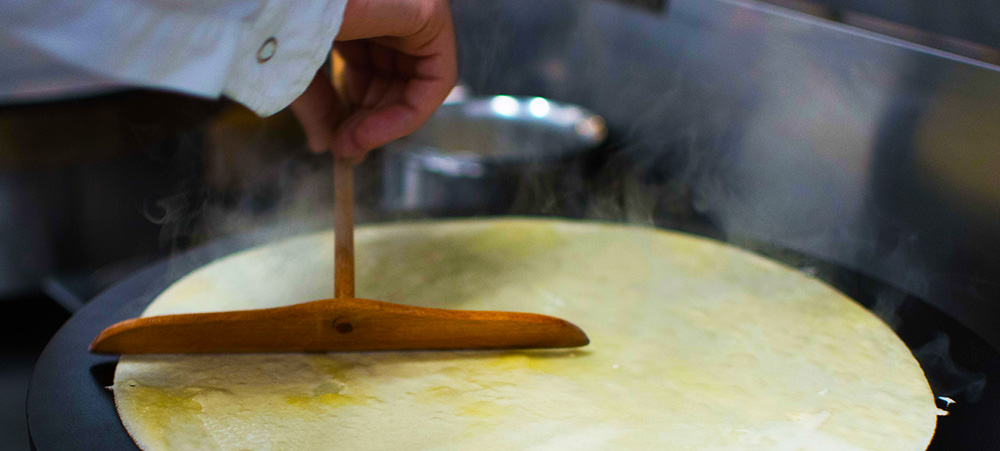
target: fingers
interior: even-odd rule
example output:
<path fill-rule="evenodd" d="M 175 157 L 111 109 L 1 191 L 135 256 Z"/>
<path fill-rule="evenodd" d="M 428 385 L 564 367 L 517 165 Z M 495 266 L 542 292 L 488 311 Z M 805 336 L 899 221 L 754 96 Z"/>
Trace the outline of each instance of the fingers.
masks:
<path fill-rule="evenodd" d="M 387 36 L 398 37 L 411 36 L 418 33 L 426 22 L 429 11 L 436 0 L 349 0 L 346 6 L 341 27 L 336 38 L 337 42 Z"/>
<path fill-rule="evenodd" d="M 390 88 L 394 80 L 384 76 L 374 76 L 367 87 L 365 94 L 360 103 L 360 107 L 364 109 L 374 109 L 387 98 L 387 92 Z"/>
<path fill-rule="evenodd" d="M 375 74 L 384 74 L 388 77 L 370 76 L 363 103 L 367 110 L 360 120 L 354 133 L 354 143 L 361 149 L 371 149 L 414 132 L 427 120 L 444 100 L 456 83 L 457 73 L 456 46 L 450 12 L 445 2 L 436 2 L 437 8 L 428 20 L 438 24 L 432 27 L 424 26 L 421 33 L 434 29 L 434 36 L 417 36 L 406 42 L 410 38 L 392 39 L 378 39 L 369 44 L 368 60 L 364 61 Z M 379 47 L 398 49 L 393 58 L 388 57 Z M 347 53 L 343 55 L 349 63 L 353 60 Z M 389 80 L 387 86 L 380 78 Z"/>
<path fill-rule="evenodd" d="M 371 145 L 366 142 L 359 142 L 357 139 L 357 130 L 362 123 L 366 121 L 372 112 L 368 110 L 357 110 L 336 127 L 338 128 L 333 131 L 331 144 L 330 148 L 337 157 L 346 158 L 357 160 L 363 158 L 368 151 L 382 144 Z"/>
<path fill-rule="evenodd" d="M 405 105 L 394 104 L 372 112 L 359 122 L 354 133 L 355 141 L 360 149 L 370 149 L 380 146 L 416 131 L 429 115 L 425 116 L 415 109 Z"/>
<path fill-rule="evenodd" d="M 341 122 L 326 122 L 326 132 L 316 131 L 310 138 L 310 148 L 316 151 L 331 149 L 337 156 L 358 158 L 370 150 L 411 133 L 421 126 L 440 105 L 454 86 L 457 76 L 456 46 L 450 11 L 446 0 L 349 0 L 335 47 L 347 66 L 344 72 L 345 95 L 355 110 Z M 330 106 L 318 101 L 305 99 L 300 106 L 292 105 L 301 120 L 306 113 L 321 111 Z M 324 120 L 303 120 L 308 136 L 312 125 L 319 126 Z M 316 96 L 326 91 L 335 98 L 336 94 L 327 86 L 327 90 L 315 89 Z M 337 119 L 339 108 L 333 108 L 334 113 L 325 116 L 329 119 Z M 345 104 L 338 99 L 334 103 L 339 107 Z"/>
<path fill-rule="evenodd" d="M 457 69 L 453 54 L 443 50 L 442 53 L 420 59 L 414 63 L 414 75 L 404 83 L 398 83 L 390 86 L 384 95 L 390 99 L 400 99 L 395 102 L 383 103 L 360 124 L 356 132 L 356 142 L 363 147 L 376 147 L 414 132 L 428 119 L 441 104 L 455 84 L 457 75 Z M 453 42 L 441 43 L 441 47 L 454 46 Z"/>
<path fill-rule="evenodd" d="M 336 137 L 334 128 L 345 114 L 345 108 L 330 81 L 323 72 L 318 72 L 304 93 L 291 103 L 291 108 L 304 130 L 309 148 L 313 152 L 319 153 L 331 149 Z"/>

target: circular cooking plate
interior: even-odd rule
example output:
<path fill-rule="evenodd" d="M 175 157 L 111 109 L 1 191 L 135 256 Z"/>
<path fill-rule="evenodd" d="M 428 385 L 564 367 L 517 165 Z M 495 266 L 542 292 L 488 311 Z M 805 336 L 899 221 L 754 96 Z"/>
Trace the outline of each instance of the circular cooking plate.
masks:
<path fill-rule="evenodd" d="M 138 272 L 100 295 L 77 312 L 53 337 L 37 362 L 27 396 L 27 417 L 32 448 L 43 451 L 92 449 L 109 450 L 137 450 L 118 418 L 112 392 L 104 388 L 112 384 L 117 356 L 91 355 L 86 348 L 100 331 L 116 322 L 139 315 L 158 294 L 193 269 L 226 255 L 261 244 L 259 239 L 251 237 L 236 237 L 217 241 L 166 261 L 162 261 Z M 929 450 L 1000 450 L 1000 383 L 1000 353 L 946 315 L 922 302 L 900 294 L 895 331 L 914 352 L 926 373 L 936 396 L 954 399 L 956 403 L 947 407 L 950 415 L 938 418 L 937 430 Z M 827 281 L 867 306 L 871 306 L 878 292 L 883 298 L 890 288 L 845 269 L 840 277 Z"/>
<path fill-rule="evenodd" d="M 223 256 L 261 244 L 253 237 L 238 237 L 216 241 L 172 259 L 158 262 L 138 272 L 104 292 L 75 313 L 52 338 L 37 361 L 27 395 L 27 418 L 32 450 L 138 450 L 118 418 L 112 392 L 104 387 L 112 385 L 117 356 L 97 355 L 88 352 L 88 346 L 101 330 L 119 321 L 138 316 L 158 294 L 192 270 Z"/>

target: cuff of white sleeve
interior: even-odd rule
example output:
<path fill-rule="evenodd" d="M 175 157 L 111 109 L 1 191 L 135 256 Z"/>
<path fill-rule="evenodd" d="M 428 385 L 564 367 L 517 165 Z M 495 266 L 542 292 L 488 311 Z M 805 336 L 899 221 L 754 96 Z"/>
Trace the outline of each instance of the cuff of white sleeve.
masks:
<path fill-rule="evenodd" d="M 249 25 L 239 18 L 252 16 L 254 4 L 249 3 L 227 14 L 212 14 L 202 10 L 174 10 L 155 4 L 130 0 L 93 0 L 86 2 L 75 1 L 14 4 L 10 17 L 0 17 L 0 27 L 36 54 L 46 55 L 65 64 L 104 78 L 127 84 L 163 88 L 206 97 L 219 96 L 239 41 L 240 29 Z"/>
<path fill-rule="evenodd" d="M 347 0 L 336 0 L 305 2 L 292 2 L 280 0 L 269 0 L 254 22 L 244 27 L 222 93 L 249 108 L 261 116 L 271 115 L 286 107 L 304 91 L 328 56 L 341 24 Z"/>

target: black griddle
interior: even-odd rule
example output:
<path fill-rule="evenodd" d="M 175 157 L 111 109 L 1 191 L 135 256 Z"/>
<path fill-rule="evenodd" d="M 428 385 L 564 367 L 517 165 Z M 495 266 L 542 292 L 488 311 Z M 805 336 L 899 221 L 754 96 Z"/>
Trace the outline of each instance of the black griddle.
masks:
<path fill-rule="evenodd" d="M 137 450 L 118 418 L 112 394 L 106 387 L 112 384 L 117 357 L 89 354 L 86 347 L 100 331 L 118 321 L 137 316 L 158 294 L 192 270 L 223 256 L 261 244 L 261 238 L 242 236 L 217 241 L 141 270 L 98 296 L 75 314 L 51 340 L 37 362 L 27 396 L 27 416 L 32 449 L 43 451 L 70 450 Z M 1000 353 L 966 328 L 932 306 L 863 275 L 842 268 L 832 272 L 825 271 L 819 276 L 879 315 L 886 307 L 878 302 L 888 297 L 896 300 L 886 320 L 914 353 L 927 375 L 940 407 L 949 411 L 949 416 L 939 417 L 937 430 L 929 450 L 1000 450 Z M 952 404 L 942 398 L 955 400 Z"/>
<path fill-rule="evenodd" d="M 112 392 L 104 388 L 112 384 L 117 356 L 89 354 L 87 347 L 101 330 L 119 321 L 138 316 L 157 295 L 192 270 L 226 255 L 261 244 L 261 240 L 252 236 L 239 236 L 213 242 L 175 258 L 161 261 L 137 272 L 96 297 L 73 315 L 52 338 L 37 361 L 27 394 L 27 416 L 31 450 L 139 450 L 118 418 Z"/>

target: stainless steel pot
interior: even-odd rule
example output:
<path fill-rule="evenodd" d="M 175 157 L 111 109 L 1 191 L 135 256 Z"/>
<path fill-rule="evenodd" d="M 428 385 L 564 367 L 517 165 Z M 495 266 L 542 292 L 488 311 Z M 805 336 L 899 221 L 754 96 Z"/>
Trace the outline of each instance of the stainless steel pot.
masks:
<path fill-rule="evenodd" d="M 381 204 L 387 211 L 437 215 L 494 214 L 509 211 L 525 190 L 554 174 L 568 160 L 582 155 L 598 146 L 607 135 L 603 118 L 580 107 L 536 97 L 493 96 L 472 98 L 443 105 L 420 130 L 383 148 L 381 158 L 383 177 Z"/>

